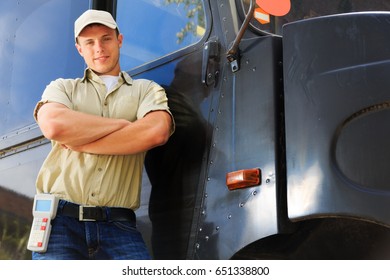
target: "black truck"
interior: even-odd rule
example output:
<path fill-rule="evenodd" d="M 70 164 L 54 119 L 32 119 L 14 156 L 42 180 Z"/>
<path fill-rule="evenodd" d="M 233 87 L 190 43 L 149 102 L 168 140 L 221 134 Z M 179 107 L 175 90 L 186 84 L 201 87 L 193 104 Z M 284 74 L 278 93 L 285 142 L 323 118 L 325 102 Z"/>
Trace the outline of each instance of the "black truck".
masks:
<path fill-rule="evenodd" d="M 33 118 L 32 112 L 46 85 L 57 77 L 70 78 L 82 76 L 85 65 L 74 46 L 73 21 L 85 10 L 91 8 L 110 11 L 115 17 L 124 36 L 121 52 L 121 66 L 134 78 L 148 78 L 165 87 L 177 129 L 167 144 L 149 151 L 146 156 L 141 207 L 137 210 L 138 224 L 155 259 L 390 259 L 390 6 L 390 2 L 375 0 L 273 1 L 267 0 L 31 0 L 27 1 L 1 0 L 0 8 L 0 259 L 27 259 L 32 257 L 26 246 L 32 219 L 31 211 L 36 175 L 50 147 L 50 142 L 44 138 Z"/>

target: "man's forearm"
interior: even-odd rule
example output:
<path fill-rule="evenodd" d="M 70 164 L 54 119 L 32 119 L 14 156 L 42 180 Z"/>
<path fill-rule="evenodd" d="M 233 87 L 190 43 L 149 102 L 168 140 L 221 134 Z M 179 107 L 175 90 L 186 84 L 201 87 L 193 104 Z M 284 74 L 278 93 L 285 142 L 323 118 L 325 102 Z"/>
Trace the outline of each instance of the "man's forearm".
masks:
<path fill-rule="evenodd" d="M 69 148 L 75 151 L 84 152 L 95 154 L 120 155 L 133 154 L 146 151 L 154 147 L 165 144 L 170 135 L 172 124 L 171 116 L 166 111 L 157 111 L 149 114 L 144 118 L 133 123 L 129 123 L 127 126 L 95 141 L 82 146 L 70 146 Z"/>
<path fill-rule="evenodd" d="M 112 119 L 88 114 L 71 110 L 63 105 L 54 103 L 48 103 L 41 107 L 38 113 L 38 123 L 44 135 L 49 139 L 57 141 L 62 144 L 72 146 L 84 145 L 93 142 L 118 130 L 119 130 L 131 122 L 120 119 Z"/>

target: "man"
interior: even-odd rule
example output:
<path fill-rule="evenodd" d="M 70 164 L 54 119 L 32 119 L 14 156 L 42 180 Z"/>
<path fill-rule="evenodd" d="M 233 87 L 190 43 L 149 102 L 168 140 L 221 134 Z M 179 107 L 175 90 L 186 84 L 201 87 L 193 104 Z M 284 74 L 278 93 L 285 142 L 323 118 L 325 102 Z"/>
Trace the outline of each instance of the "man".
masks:
<path fill-rule="evenodd" d="M 123 40 L 116 23 L 110 14 L 104 11 L 88 10 L 75 21 L 75 32 L 76 48 L 88 66 L 82 79 L 58 79 L 48 85 L 34 111 L 34 115 L 45 137 L 52 140 L 52 149 L 42 166 L 37 179 L 37 192 L 54 194 L 60 198 L 57 216 L 52 222 L 52 229 L 47 251 L 43 253 L 33 252 L 33 259 L 149 259 L 150 255 L 140 234 L 136 229 L 134 210 L 139 208 L 141 180 L 144 157 L 147 150 L 165 143 L 174 131 L 174 122 L 168 107 L 166 94 L 162 87 L 151 81 L 145 80 L 134 80 L 125 72 L 120 71 L 119 55 Z"/>

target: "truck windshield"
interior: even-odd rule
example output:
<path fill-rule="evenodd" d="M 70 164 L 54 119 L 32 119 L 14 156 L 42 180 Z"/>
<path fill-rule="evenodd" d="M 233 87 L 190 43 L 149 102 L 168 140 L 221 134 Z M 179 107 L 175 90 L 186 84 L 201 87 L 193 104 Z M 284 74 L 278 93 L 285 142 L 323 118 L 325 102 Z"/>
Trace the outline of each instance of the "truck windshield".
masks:
<path fill-rule="evenodd" d="M 274 33 L 272 34 L 282 35 L 282 27 L 284 24 L 304 19 L 328 15 L 356 12 L 373 11 L 390 11 L 390 1 L 376 0 L 301 0 L 290 0 L 291 4 L 291 9 L 285 16 L 279 17 L 270 16 L 270 23 L 261 23 L 254 18 L 251 23 L 252 27 L 261 32 Z M 249 8 L 250 4 L 250 0 L 240 0 L 242 9 L 246 12 Z"/>
<path fill-rule="evenodd" d="M 206 20 L 202 0 L 193 0 L 189 1 L 179 0 L 137 0 L 137 6 L 132 1 L 122 0 L 118 0 L 116 14 L 118 24 L 124 36 L 124 40 L 121 52 L 121 65 L 123 69 L 128 70 L 157 59 L 199 42 L 205 34 L 206 26 Z"/>

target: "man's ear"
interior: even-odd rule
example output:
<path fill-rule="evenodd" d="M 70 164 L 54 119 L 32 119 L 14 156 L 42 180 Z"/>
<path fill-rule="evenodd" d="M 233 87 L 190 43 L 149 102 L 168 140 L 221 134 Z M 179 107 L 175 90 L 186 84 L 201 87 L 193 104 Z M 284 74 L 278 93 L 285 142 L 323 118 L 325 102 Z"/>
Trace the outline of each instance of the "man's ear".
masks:
<path fill-rule="evenodd" d="M 82 50 L 81 46 L 77 43 L 76 42 L 75 46 L 80 55 L 83 57 Z"/>
<path fill-rule="evenodd" d="M 118 37 L 119 46 L 121 49 L 123 41 L 123 36 L 124 35 L 120 34 L 119 33 Z"/>

